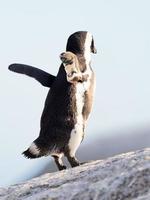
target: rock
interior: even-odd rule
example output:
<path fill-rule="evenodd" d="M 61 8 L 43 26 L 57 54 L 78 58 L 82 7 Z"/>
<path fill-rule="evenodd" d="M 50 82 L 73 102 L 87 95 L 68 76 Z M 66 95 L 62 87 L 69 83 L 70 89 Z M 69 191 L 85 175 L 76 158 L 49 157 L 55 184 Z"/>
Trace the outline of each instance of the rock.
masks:
<path fill-rule="evenodd" d="M 0 199 L 5 200 L 68 200 L 72 199 L 77 200 L 143 200 L 150 200 L 150 148 L 145 149 L 137 151 L 124 154 L 118 155 L 114 157 L 103 160 L 92 161 L 78 167 L 66 170 L 59 172 L 52 173 L 48 173 L 36 178 L 30 180 L 24 183 L 19 184 L 7 187 L 8 188 L 0 188 Z"/>

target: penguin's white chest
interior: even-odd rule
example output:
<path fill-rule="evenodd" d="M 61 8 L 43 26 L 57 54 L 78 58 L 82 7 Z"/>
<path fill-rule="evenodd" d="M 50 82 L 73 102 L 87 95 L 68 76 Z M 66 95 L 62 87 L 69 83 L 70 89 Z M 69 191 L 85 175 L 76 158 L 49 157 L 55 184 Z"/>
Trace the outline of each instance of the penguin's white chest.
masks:
<path fill-rule="evenodd" d="M 84 122 L 82 113 L 84 104 L 84 95 L 87 88 L 86 87 L 85 83 L 77 83 L 76 86 L 76 95 L 75 93 L 76 101 L 76 123 L 72 131 L 71 132 L 69 143 L 69 148 L 71 157 L 72 156 L 74 156 L 76 151 L 78 148 L 82 140 L 84 132 L 83 130 L 84 124 L 86 122 Z"/>

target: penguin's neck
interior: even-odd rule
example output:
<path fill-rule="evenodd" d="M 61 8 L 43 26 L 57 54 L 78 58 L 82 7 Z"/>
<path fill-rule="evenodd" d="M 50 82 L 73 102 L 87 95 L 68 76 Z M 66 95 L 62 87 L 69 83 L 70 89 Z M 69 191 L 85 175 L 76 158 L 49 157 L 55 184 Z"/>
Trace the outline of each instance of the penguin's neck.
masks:
<path fill-rule="evenodd" d="M 91 54 L 89 50 L 85 50 L 84 55 L 85 62 L 86 66 L 86 68 L 89 68 L 91 61 Z"/>
<path fill-rule="evenodd" d="M 92 35 L 89 33 L 87 33 L 84 45 L 84 56 L 83 54 L 85 61 L 87 69 L 89 65 L 90 65 L 91 59 L 91 49 Z"/>

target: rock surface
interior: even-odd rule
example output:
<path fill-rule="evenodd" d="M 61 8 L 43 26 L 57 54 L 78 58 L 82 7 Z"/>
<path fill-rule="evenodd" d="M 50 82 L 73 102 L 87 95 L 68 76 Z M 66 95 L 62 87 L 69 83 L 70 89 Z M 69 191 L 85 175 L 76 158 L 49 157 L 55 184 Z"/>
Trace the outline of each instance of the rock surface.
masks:
<path fill-rule="evenodd" d="M 146 149 L 119 155 L 105 160 L 99 160 L 90 162 L 81 166 L 75 168 L 53 173 L 48 173 L 39 177 L 30 180 L 30 181 L 5 188 L 0 188 L 0 199 L 5 200 L 68 200 L 72 199 L 77 200 L 143 200 L 150 200 L 150 148 Z"/>

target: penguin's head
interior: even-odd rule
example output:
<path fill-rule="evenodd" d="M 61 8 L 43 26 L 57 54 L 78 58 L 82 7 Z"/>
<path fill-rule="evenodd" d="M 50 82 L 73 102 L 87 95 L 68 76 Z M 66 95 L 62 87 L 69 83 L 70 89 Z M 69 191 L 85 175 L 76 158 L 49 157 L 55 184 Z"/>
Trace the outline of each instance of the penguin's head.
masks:
<path fill-rule="evenodd" d="M 85 52 L 90 53 L 88 52 L 97 53 L 94 43 L 94 41 L 93 37 L 89 32 L 85 31 L 78 31 L 80 32 L 76 32 L 71 35 L 70 36 L 68 39 L 66 49 L 66 51 L 69 51 L 75 54 L 85 54 Z"/>

